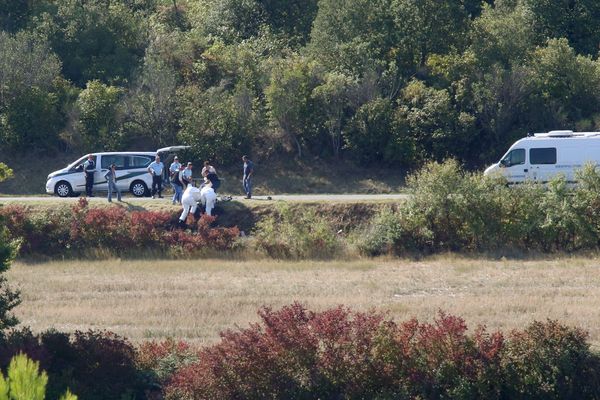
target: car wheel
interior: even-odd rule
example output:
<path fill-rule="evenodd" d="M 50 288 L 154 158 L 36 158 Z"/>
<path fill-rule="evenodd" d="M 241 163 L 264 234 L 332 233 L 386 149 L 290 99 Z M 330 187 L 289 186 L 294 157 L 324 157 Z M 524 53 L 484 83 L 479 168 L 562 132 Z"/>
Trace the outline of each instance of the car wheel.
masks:
<path fill-rule="evenodd" d="M 56 184 L 55 189 L 55 193 L 60 197 L 69 197 L 73 195 L 72 187 L 71 186 L 68 182 L 64 181 L 61 181 Z"/>
<path fill-rule="evenodd" d="M 130 190 L 133 195 L 137 197 L 142 197 L 146 195 L 148 191 L 148 187 L 146 185 L 143 181 L 135 181 L 130 185 Z"/>

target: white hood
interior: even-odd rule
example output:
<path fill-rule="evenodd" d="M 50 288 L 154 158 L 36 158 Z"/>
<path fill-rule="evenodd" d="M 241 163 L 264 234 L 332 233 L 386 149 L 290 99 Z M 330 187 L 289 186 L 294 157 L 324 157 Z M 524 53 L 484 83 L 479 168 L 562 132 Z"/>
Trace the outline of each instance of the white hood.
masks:
<path fill-rule="evenodd" d="M 495 163 L 488 167 L 484 172 L 484 176 L 488 176 L 500 170 L 499 165 L 499 163 Z"/>

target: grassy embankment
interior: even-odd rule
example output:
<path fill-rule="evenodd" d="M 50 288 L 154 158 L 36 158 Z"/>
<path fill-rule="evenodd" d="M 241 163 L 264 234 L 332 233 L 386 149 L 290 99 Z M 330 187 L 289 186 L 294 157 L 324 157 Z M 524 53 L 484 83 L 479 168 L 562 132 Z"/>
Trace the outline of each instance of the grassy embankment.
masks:
<path fill-rule="evenodd" d="M 249 232 L 259 220 L 265 216 L 276 212 L 279 205 L 287 205 L 297 212 L 302 212 L 309 208 L 315 209 L 320 215 L 324 216 L 335 230 L 341 230 L 346 233 L 366 222 L 380 209 L 386 205 L 398 203 L 394 200 L 366 201 L 313 202 L 295 201 L 291 202 L 272 200 L 273 201 L 252 199 L 247 200 L 218 203 L 220 216 L 217 221 L 219 225 L 228 227 L 237 226 L 245 232 Z M 104 197 L 95 197 L 88 199 L 91 207 L 123 207 L 130 211 L 140 211 L 147 210 L 151 211 L 164 210 L 176 212 L 181 212 L 181 205 L 171 205 L 169 198 L 161 199 L 139 198 L 125 197 L 122 203 L 116 202 L 108 203 Z M 77 198 L 62 199 L 58 198 L 54 199 L 31 200 L 23 204 L 17 201 L 4 200 L 0 197 L 0 205 L 21 205 L 33 213 L 42 213 L 48 210 L 63 207 L 71 207 L 77 203 Z"/>
<path fill-rule="evenodd" d="M 464 317 L 472 329 L 477 324 L 485 324 L 491 329 L 522 328 L 533 320 L 555 319 L 587 329 L 595 346 L 600 345 L 600 316 L 597 311 L 600 304 L 600 261 L 595 258 L 566 258 L 530 261 L 490 261 L 442 256 L 423 261 L 389 260 L 381 259 L 320 262 L 283 262 L 264 260 L 127 261 L 123 260 L 50 262 L 36 264 L 16 263 L 8 274 L 9 281 L 22 290 L 23 302 L 16 310 L 22 324 L 38 331 L 53 328 L 70 331 L 92 328 L 112 330 L 136 341 L 151 338 L 178 337 L 201 343 L 216 342 L 220 331 L 257 321 L 256 310 L 263 305 L 278 307 L 298 300 L 315 309 L 323 309 L 341 304 L 360 310 L 374 309 L 387 312 L 398 321 L 414 316 L 429 321 L 439 309 Z"/>

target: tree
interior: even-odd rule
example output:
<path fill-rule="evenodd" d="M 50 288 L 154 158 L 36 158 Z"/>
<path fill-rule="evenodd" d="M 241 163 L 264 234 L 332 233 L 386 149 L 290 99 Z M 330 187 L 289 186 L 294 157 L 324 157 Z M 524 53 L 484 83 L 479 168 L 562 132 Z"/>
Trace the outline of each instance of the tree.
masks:
<path fill-rule="evenodd" d="M 56 147 L 59 132 L 64 121 L 59 102 L 60 82 L 60 62 L 55 54 L 51 52 L 47 43 L 33 35 L 22 32 L 12 35 L 0 31 L 0 145 L 15 150 L 23 150 L 32 143 L 36 143 L 36 147 L 43 149 Z"/>
<path fill-rule="evenodd" d="M 311 120 L 312 100 L 312 91 L 319 83 L 315 64 L 303 59 L 290 59 L 279 64 L 272 73 L 270 82 L 265 91 L 265 96 L 267 101 L 268 113 L 271 123 L 285 135 L 295 146 L 298 158 L 302 157 L 302 149 L 311 134 L 309 127 Z"/>
<path fill-rule="evenodd" d="M 119 108 L 121 97 L 124 91 L 120 88 L 106 85 L 97 80 L 89 81 L 86 88 L 80 94 L 76 102 L 76 108 L 78 115 L 76 124 L 78 131 L 81 136 L 82 143 L 86 149 L 101 149 L 112 150 L 117 149 L 124 144 L 125 139 L 122 135 L 121 126 L 121 111 Z"/>
<path fill-rule="evenodd" d="M 48 36 L 53 50 L 59 55 L 63 65 L 62 71 L 65 77 L 73 82 L 79 87 L 84 87 L 88 81 L 99 80 L 108 83 L 123 83 L 130 79 L 143 56 L 146 40 L 144 29 L 145 13 L 136 12 L 120 1 L 88 1 L 68 0 L 58 2 L 38 18 L 39 24 L 36 29 Z"/>
<path fill-rule="evenodd" d="M 533 18 L 533 24 L 535 28 L 539 45 L 552 38 L 565 38 L 577 52 L 595 56 L 598 52 L 598 45 L 600 41 L 600 2 L 593 0 L 523 0 L 524 5 L 531 10 Z"/>
<path fill-rule="evenodd" d="M 303 45 L 308 41 L 313 22 L 318 10 L 318 0 L 257 0 L 264 11 L 265 19 L 265 23 L 269 25 L 273 32 L 284 35 L 296 42 Z"/>
<path fill-rule="evenodd" d="M 342 130 L 349 109 L 356 105 L 355 97 L 358 86 L 357 80 L 340 73 L 333 72 L 326 75 L 323 83 L 314 89 L 313 94 L 323 108 L 326 116 L 325 125 L 330 134 L 333 154 L 338 159 L 342 144 Z"/>
<path fill-rule="evenodd" d="M 520 2 L 516 3 L 512 0 L 497 0 L 493 6 L 484 5 L 481 16 L 474 20 L 473 24 L 471 49 L 481 67 L 486 69 L 498 62 L 505 67 L 513 65 L 522 65 L 528 58 L 534 47 L 535 42 L 534 19 L 533 13 Z"/>
<path fill-rule="evenodd" d="M 189 16 L 193 26 L 205 34 L 217 37 L 229 44 L 248 39 L 258 34 L 265 21 L 263 10 L 256 0 L 202 0 L 191 4 L 194 16 Z"/>
<path fill-rule="evenodd" d="M 439 90 L 428 86 L 423 82 L 415 80 L 404 88 L 398 101 L 399 105 L 396 111 L 396 119 L 401 128 L 418 143 L 422 159 L 432 158 L 442 160 L 457 154 L 469 139 L 469 132 L 475 121 L 473 116 L 458 112 L 452 103 L 451 97 L 447 90 Z"/>
<path fill-rule="evenodd" d="M 18 0 L 0 0 L 0 18 L 0 31 L 16 32 L 24 27 L 31 14 L 32 8 L 32 1 Z"/>
<path fill-rule="evenodd" d="M 12 35 L 0 31 L 0 83 L 0 107 L 6 107 L 14 98 L 34 87 L 47 92 L 51 90 L 54 80 L 60 76 L 60 60 L 50 49 L 48 43 L 31 34 L 22 32 Z"/>
<path fill-rule="evenodd" d="M 532 94 L 531 100 L 533 109 L 529 119 L 538 126 L 551 129 L 557 126 L 573 126 L 578 120 L 592 116 L 600 106 L 600 71 L 598 62 L 586 56 L 577 55 L 574 49 L 570 47 L 567 39 L 550 39 L 546 46 L 537 48 L 527 66 L 527 71 Z"/>
<path fill-rule="evenodd" d="M 397 46 L 394 21 L 391 11 L 391 0 L 320 0 L 318 4 L 318 12 L 314 21 L 309 48 L 312 55 L 329 70 L 343 71 L 352 75 L 360 77 L 370 70 L 385 70 L 390 61 L 394 60 L 403 49 Z"/>
<path fill-rule="evenodd" d="M 350 121 L 344 133 L 345 137 L 346 147 L 359 162 L 366 165 L 379 164 L 412 166 L 416 160 L 416 142 L 400 124 L 394 118 L 394 111 L 392 102 L 388 99 L 376 98 L 360 106 Z"/>
<path fill-rule="evenodd" d="M 179 106 L 181 131 L 178 136 L 181 142 L 192 146 L 193 152 L 198 159 L 210 159 L 219 162 L 230 162 L 239 159 L 240 153 L 247 151 L 253 135 L 256 116 L 254 108 L 255 104 L 250 91 L 242 87 L 236 88 L 235 92 L 229 92 L 219 88 L 214 88 L 204 91 L 197 87 L 190 86 L 181 89 Z"/>
<path fill-rule="evenodd" d="M 462 1 L 458 0 L 392 0 L 392 15 L 394 15 L 399 45 L 411 50 L 405 53 L 417 57 L 414 61 L 418 67 L 424 67 L 428 56 L 432 54 L 439 54 L 444 53 L 453 48 L 460 49 L 466 45 L 466 36 L 469 26 L 469 17 Z"/>
<path fill-rule="evenodd" d="M 11 312 L 14 308 L 20 304 L 20 292 L 12 290 L 8 285 L 7 280 L 4 274 L 10 267 L 12 261 L 16 255 L 18 248 L 18 243 L 9 240 L 8 231 L 6 227 L 6 222 L 0 217 L 0 332 L 4 332 L 5 330 L 18 324 L 18 320 Z M 0 163 L 0 182 L 8 178 L 12 175 L 12 171 L 4 164 Z"/>
<path fill-rule="evenodd" d="M 149 138 L 154 145 L 162 146 L 174 144 L 178 129 L 177 118 L 177 101 L 176 94 L 177 84 L 175 71 L 160 60 L 153 57 L 147 57 L 143 71 L 136 85 L 127 95 L 124 101 L 125 124 L 128 126 L 127 133 L 131 136 L 127 139 L 131 140 L 133 136 Z"/>

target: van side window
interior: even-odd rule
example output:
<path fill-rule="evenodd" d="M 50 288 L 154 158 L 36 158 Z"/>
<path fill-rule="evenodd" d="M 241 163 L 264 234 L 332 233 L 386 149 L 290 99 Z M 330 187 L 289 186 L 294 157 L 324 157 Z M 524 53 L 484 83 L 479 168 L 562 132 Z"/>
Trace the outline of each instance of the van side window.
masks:
<path fill-rule="evenodd" d="M 557 158 L 557 153 L 556 148 L 531 148 L 530 151 L 530 162 L 533 166 L 533 164 L 556 164 Z"/>
<path fill-rule="evenodd" d="M 508 153 L 506 157 L 502 160 L 504 165 L 508 167 L 515 165 L 525 164 L 525 150 L 523 149 L 514 149 Z"/>
<path fill-rule="evenodd" d="M 130 156 L 129 159 L 129 168 L 144 168 L 148 166 L 153 160 L 153 158 L 146 156 Z"/>
<path fill-rule="evenodd" d="M 101 168 L 104 169 L 109 169 L 113 162 L 116 166 L 117 170 L 126 168 L 125 167 L 125 157 L 121 155 L 103 155 L 101 158 Z"/>

